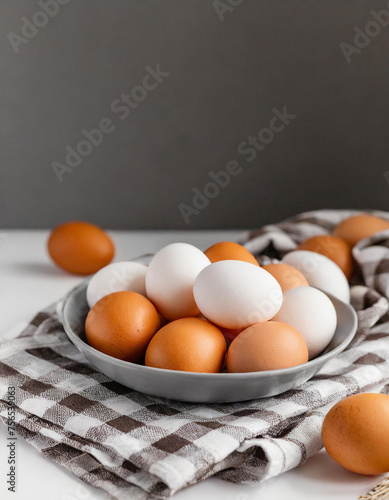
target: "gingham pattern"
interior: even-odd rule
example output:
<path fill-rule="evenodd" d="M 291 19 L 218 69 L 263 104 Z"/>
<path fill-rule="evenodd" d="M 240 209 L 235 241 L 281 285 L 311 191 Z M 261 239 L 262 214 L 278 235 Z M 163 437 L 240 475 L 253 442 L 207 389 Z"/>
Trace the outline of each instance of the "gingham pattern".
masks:
<path fill-rule="evenodd" d="M 188 404 L 149 397 L 123 387 L 93 369 L 68 339 L 61 325 L 54 306 L 42 311 L 20 332 L 14 330 L 0 346 L 0 416 L 5 421 L 7 417 L 7 390 L 9 386 L 16 386 L 17 432 L 50 459 L 63 466 L 87 483 L 103 489 L 114 499 L 142 499 L 150 496 L 167 497 L 180 489 L 213 475 L 235 482 L 257 482 L 276 475 L 301 464 L 321 447 L 320 431 L 323 418 L 331 406 L 345 396 L 362 391 L 376 391 L 389 392 L 389 317 L 388 313 L 389 273 L 389 231 L 359 243 L 353 252 L 362 269 L 362 275 L 355 277 L 351 291 L 352 303 L 358 312 L 359 326 L 357 335 L 350 348 L 326 365 L 317 376 L 301 386 L 276 397 L 236 404 Z M 250 236 L 245 245 L 263 262 L 280 258 L 286 252 L 295 248 L 297 243 L 310 236 L 329 232 L 337 222 L 351 213 L 344 211 L 320 211 L 300 215 L 280 224 L 268 226 Z"/>

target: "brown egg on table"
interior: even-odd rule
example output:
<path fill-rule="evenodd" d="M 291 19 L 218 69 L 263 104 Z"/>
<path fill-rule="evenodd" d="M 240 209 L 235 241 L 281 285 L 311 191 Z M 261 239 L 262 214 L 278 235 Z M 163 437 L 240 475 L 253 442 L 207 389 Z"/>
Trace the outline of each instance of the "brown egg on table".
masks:
<path fill-rule="evenodd" d="M 59 267 L 71 273 L 83 275 L 93 274 L 110 263 L 114 255 L 115 251 L 114 244 L 109 235 L 97 226 L 86 222 L 67 222 L 56 227 L 51 233 L 48 242 L 48 251 L 51 258 Z"/>
<path fill-rule="evenodd" d="M 283 292 L 289 289 L 304 286 L 309 286 L 308 282 L 302 273 L 295 268 L 286 264 L 277 263 L 275 264 L 270 264 L 262 266 L 262 268 L 271 274 L 277 281 L 280 285 Z"/>
<path fill-rule="evenodd" d="M 370 215 L 362 215 L 353 216 L 344 220 L 337 225 L 332 234 L 346 241 L 352 247 L 361 240 L 365 238 L 370 237 L 379 232 L 389 229 L 389 222 L 376 216 Z"/>
<path fill-rule="evenodd" d="M 231 373 L 252 372 L 287 368 L 308 362 L 308 349 L 303 337 L 298 331 L 285 323 L 273 321 L 254 324 L 243 331 L 233 340 L 228 350 L 226 360 L 227 371 Z"/>
<path fill-rule="evenodd" d="M 369 393 L 346 397 L 331 408 L 324 420 L 322 428 L 322 437 L 324 446 L 331 457 L 338 463 L 350 471 L 367 475 L 377 475 L 389 472 L 389 395 Z"/>
<path fill-rule="evenodd" d="M 147 349 L 145 357 L 145 364 L 151 367 L 192 372 L 212 373 L 216 373 L 221 371 L 224 365 L 225 354 L 227 349 L 225 340 L 220 330 L 215 326 L 209 322 L 202 319 L 192 318 L 182 318 L 171 322 L 159 330 L 151 340 Z"/>
<path fill-rule="evenodd" d="M 160 317 L 154 305 L 144 296 L 135 292 L 127 291 L 120 291 L 105 296 L 94 305 L 87 316 L 85 327 L 86 336 L 89 344 L 96 349 L 106 354 L 119 359 L 137 363 L 143 362 L 145 352 L 149 342 L 160 326 Z"/>
<path fill-rule="evenodd" d="M 238 260 L 247 262 L 259 266 L 258 262 L 255 258 L 246 248 L 239 244 L 234 242 L 228 241 L 220 242 L 213 245 L 207 249 L 204 253 L 212 263 L 224 260 Z"/>
<path fill-rule="evenodd" d="M 319 235 L 307 239 L 298 246 L 297 250 L 306 250 L 315 252 L 323 255 L 327 257 L 337 264 L 342 270 L 348 280 L 351 278 L 354 268 L 354 264 L 351 247 L 346 241 L 336 236 L 328 235 Z"/>

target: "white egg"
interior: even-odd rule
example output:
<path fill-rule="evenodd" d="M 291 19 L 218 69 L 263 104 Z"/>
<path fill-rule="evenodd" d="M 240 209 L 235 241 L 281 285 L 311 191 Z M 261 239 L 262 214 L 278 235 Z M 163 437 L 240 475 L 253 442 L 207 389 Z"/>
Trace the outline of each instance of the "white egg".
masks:
<path fill-rule="evenodd" d="M 296 250 L 285 255 L 282 262 L 291 266 L 299 270 L 305 277 L 310 285 L 320 289 L 332 295 L 342 301 L 348 303 L 350 302 L 350 294 L 348 281 L 339 266 L 325 256 L 314 252 L 302 250 Z"/>
<path fill-rule="evenodd" d="M 279 311 L 272 320 L 283 322 L 288 324 L 297 330 L 304 338 L 307 344 L 309 353 L 309 359 L 311 359 L 319 354 L 329 343 L 334 335 L 337 323 L 337 318 L 336 311 L 331 301 L 325 294 L 316 288 L 308 287 L 299 287 L 284 291 L 283 303 Z"/>
<path fill-rule="evenodd" d="M 193 284 L 200 271 L 210 264 L 208 257 L 200 250 L 194 246 L 184 243 L 174 243 L 164 247 L 156 253 L 149 264 L 146 276 L 146 287 L 147 295 L 163 316 L 172 320 L 189 316 L 195 316 L 199 314 L 199 310 L 194 300 L 193 293 Z"/>
<path fill-rule="evenodd" d="M 198 276 L 194 284 L 193 291 L 196 302 L 202 314 L 209 320 L 222 327 L 230 329 L 245 328 L 257 322 L 270 320 L 278 311 L 282 303 L 282 291 L 279 284 L 272 275 L 263 269 L 247 262 L 230 260 L 226 260 L 213 263 L 204 269 Z"/>
<path fill-rule="evenodd" d="M 91 309 L 97 301 L 108 294 L 120 291 L 132 291 L 146 296 L 145 279 L 147 268 L 145 265 L 135 262 L 117 262 L 108 265 L 98 271 L 91 279 L 87 288 L 87 303 Z"/>

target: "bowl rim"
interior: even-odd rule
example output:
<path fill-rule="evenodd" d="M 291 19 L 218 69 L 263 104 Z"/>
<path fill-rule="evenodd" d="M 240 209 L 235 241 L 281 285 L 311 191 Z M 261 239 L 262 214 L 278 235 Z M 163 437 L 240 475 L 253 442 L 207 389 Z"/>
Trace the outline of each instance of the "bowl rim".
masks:
<path fill-rule="evenodd" d="M 74 294 L 86 288 L 90 278 L 88 278 L 68 292 L 63 301 L 61 309 L 62 317 L 62 321 L 65 332 L 74 345 L 78 350 L 77 342 L 81 342 L 84 349 L 92 355 L 99 358 L 103 361 L 115 364 L 122 367 L 129 367 L 145 373 L 153 373 L 167 375 L 179 374 L 187 379 L 204 379 L 223 380 L 244 378 L 255 379 L 259 377 L 266 378 L 279 375 L 283 375 L 294 374 L 305 368 L 306 369 L 324 365 L 328 361 L 346 349 L 356 334 L 358 325 L 358 318 L 355 310 L 351 305 L 340 300 L 328 293 L 323 291 L 332 301 L 339 302 L 348 309 L 353 319 L 353 324 L 346 338 L 336 347 L 332 350 L 302 364 L 291 367 L 279 369 L 250 372 L 244 372 L 230 373 L 226 372 L 214 373 L 182 371 L 151 367 L 115 358 L 94 348 L 87 343 L 74 332 L 69 323 L 66 312 L 69 303 Z"/>

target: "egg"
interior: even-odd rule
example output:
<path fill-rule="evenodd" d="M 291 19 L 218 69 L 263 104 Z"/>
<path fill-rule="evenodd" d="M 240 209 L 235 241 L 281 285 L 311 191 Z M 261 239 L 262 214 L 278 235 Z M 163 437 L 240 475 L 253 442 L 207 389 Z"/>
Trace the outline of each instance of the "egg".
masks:
<path fill-rule="evenodd" d="M 300 250 L 304 250 L 316 252 L 329 258 L 339 266 L 348 280 L 351 278 L 353 272 L 354 266 L 351 247 L 347 242 L 340 238 L 330 235 L 322 235 L 309 238 L 300 244 L 297 249 Z"/>
<path fill-rule="evenodd" d="M 208 248 L 204 253 L 209 259 L 213 263 L 218 261 L 227 260 L 236 260 L 248 262 L 255 265 L 259 265 L 255 258 L 246 248 L 239 244 L 234 242 L 228 241 L 223 241 L 215 244 Z"/>
<path fill-rule="evenodd" d="M 277 281 L 280 285 L 283 292 L 291 288 L 303 286 L 308 286 L 309 284 L 305 277 L 301 272 L 289 265 L 280 263 L 270 264 L 262 266 L 262 268 L 271 274 Z"/>
<path fill-rule="evenodd" d="M 322 292 L 316 288 L 308 287 L 300 287 L 287 290 L 284 294 L 282 306 L 273 319 L 275 321 L 280 321 L 288 324 L 297 330 L 303 337 L 308 347 L 309 355 L 309 360 L 318 355 L 329 343 L 334 335 L 337 323 L 337 318 L 336 311 L 330 299 Z"/>
<path fill-rule="evenodd" d="M 345 398 L 332 407 L 325 417 L 322 428 L 322 438 L 324 446 L 331 457 L 338 463 L 352 472 L 368 475 L 377 475 L 389 472 L 389 396 L 384 394 L 366 393 L 349 396 Z"/>
<path fill-rule="evenodd" d="M 382 231 L 389 229 L 389 221 L 380 218 L 372 215 L 355 215 L 340 222 L 335 228 L 333 232 L 333 235 L 346 241 L 352 247 L 361 240 Z"/>
<path fill-rule="evenodd" d="M 75 274 L 86 275 L 95 273 L 100 269 L 109 264 L 113 257 L 115 249 L 112 241 L 108 234 L 98 227 L 92 224 L 85 222 L 67 222 L 56 227 L 51 233 L 48 242 L 48 251 L 50 256 L 55 263 L 64 270 Z"/>
<path fill-rule="evenodd" d="M 151 340 L 146 352 L 145 359 L 146 366 L 165 369 L 207 373 L 215 373 L 220 372 L 223 367 L 226 351 L 226 343 L 222 333 L 218 328 L 207 321 L 199 318 L 182 318 L 171 322 L 159 330 Z"/>
<path fill-rule="evenodd" d="M 282 289 L 274 277 L 262 268 L 249 263 L 236 260 L 226 260 L 213 263 L 203 269 L 196 278 L 193 288 L 193 292 L 196 303 L 202 314 L 210 321 L 221 327 L 231 329 L 245 328 L 256 322 L 269 320 L 278 312 L 282 302 Z"/>
<path fill-rule="evenodd" d="M 105 296 L 94 305 L 86 318 L 85 331 L 89 344 L 96 349 L 115 358 L 136 363 L 143 362 L 145 352 L 148 344 L 155 333 L 160 327 L 160 318 L 154 305 L 144 296 L 130 291 L 120 291 Z"/>
<path fill-rule="evenodd" d="M 87 301 L 90 308 L 99 300 L 106 295 L 119 291 L 132 291 L 140 294 L 146 296 L 145 279 L 147 268 L 145 265 L 135 262 L 128 262 L 116 262 L 108 265 L 98 271 L 91 279 L 87 288 Z"/>
<path fill-rule="evenodd" d="M 250 372 L 288 368 L 294 366 L 304 363 L 308 361 L 308 349 L 303 337 L 299 332 L 289 325 L 282 322 L 271 321 L 269 322 L 257 323 L 249 327 L 240 333 L 232 342 L 228 350 L 226 360 L 227 371 L 231 373 Z"/>
<path fill-rule="evenodd" d="M 304 250 L 296 250 L 285 255 L 282 262 L 298 269 L 305 277 L 310 285 L 320 289 L 330 294 L 344 302 L 349 303 L 350 299 L 350 292 L 348 282 L 343 272 L 340 267 L 327 257 L 318 253 Z"/>
<path fill-rule="evenodd" d="M 201 251 L 192 245 L 185 243 L 174 243 L 164 247 L 155 254 L 148 267 L 145 280 L 147 296 L 154 304 L 162 315 L 166 318 L 172 320 L 190 316 L 197 316 L 200 312 L 195 302 L 193 295 L 193 284 L 200 271 L 210 264 L 208 257 Z"/>

